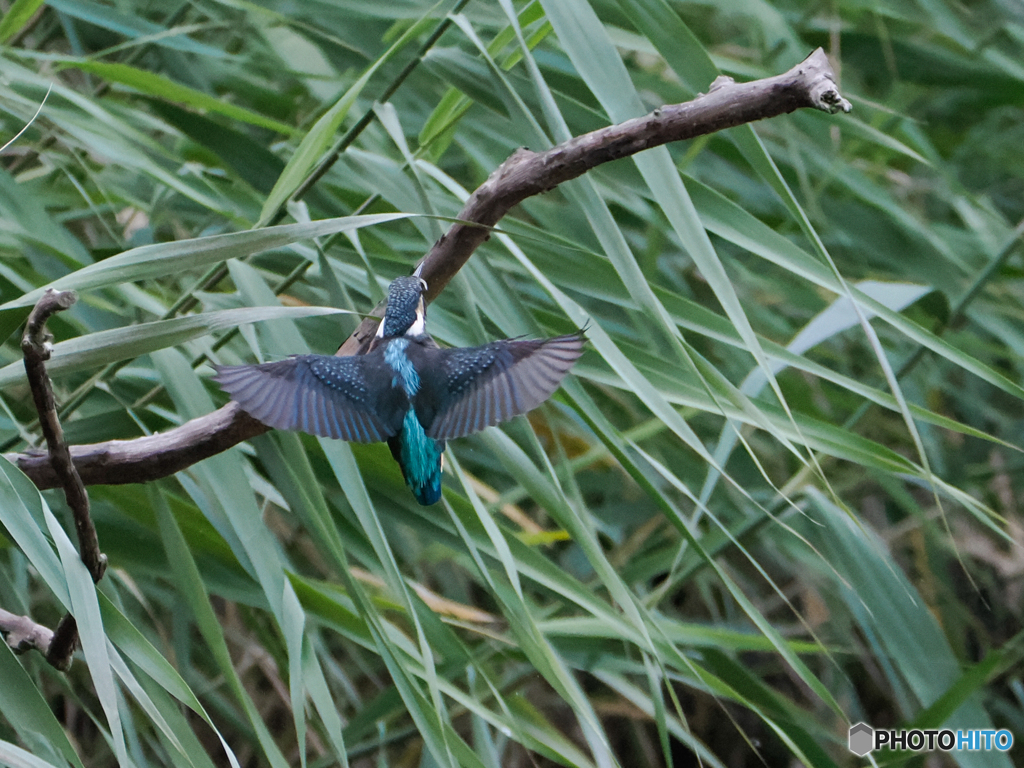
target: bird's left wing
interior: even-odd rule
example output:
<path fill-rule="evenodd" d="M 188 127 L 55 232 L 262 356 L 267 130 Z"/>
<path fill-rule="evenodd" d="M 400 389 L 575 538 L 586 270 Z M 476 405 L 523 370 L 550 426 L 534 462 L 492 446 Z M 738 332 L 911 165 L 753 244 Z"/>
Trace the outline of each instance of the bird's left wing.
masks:
<path fill-rule="evenodd" d="M 431 385 L 426 382 L 416 403 L 416 410 L 429 437 L 444 440 L 465 436 L 534 409 L 551 396 L 582 352 L 585 339 L 581 333 L 540 340 L 506 340 L 471 348 L 442 349 L 435 352 L 441 365 L 442 375 Z"/>
<path fill-rule="evenodd" d="M 383 394 L 374 392 L 366 385 L 368 369 L 378 361 L 366 356 L 336 357 L 316 355 L 302 355 L 271 363 L 239 366 L 217 366 L 214 380 L 249 414 L 265 424 L 278 429 L 297 430 L 316 435 L 357 442 L 381 442 L 399 431 L 392 418 L 385 418 L 382 413 L 397 413 L 400 419 L 404 409 L 382 408 L 379 400 Z M 384 395 L 399 395 L 391 386 Z"/>

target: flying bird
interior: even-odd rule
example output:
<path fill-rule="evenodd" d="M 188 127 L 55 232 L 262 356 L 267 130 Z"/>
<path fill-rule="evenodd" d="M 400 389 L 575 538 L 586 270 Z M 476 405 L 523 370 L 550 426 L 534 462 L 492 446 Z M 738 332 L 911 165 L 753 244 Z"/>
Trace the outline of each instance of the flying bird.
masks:
<path fill-rule="evenodd" d="M 585 338 L 582 332 L 540 340 L 506 339 L 475 347 L 441 349 L 426 331 L 425 280 L 415 277 L 399 277 L 390 284 L 385 314 L 376 335 L 365 354 L 353 356 L 300 355 L 259 365 L 217 366 L 214 380 L 250 415 L 272 428 L 307 432 L 314 435 L 364 443 L 386 441 L 412 493 L 421 504 L 430 505 L 440 500 L 442 456 L 446 440 L 468 435 L 534 409 L 550 397 L 582 353 Z"/>

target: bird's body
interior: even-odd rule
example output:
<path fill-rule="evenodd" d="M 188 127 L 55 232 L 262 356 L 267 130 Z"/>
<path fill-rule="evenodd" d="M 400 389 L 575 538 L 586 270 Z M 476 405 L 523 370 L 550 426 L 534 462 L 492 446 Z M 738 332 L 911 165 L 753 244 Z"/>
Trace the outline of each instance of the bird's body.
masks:
<path fill-rule="evenodd" d="M 215 379 L 245 411 L 269 426 L 357 442 L 386 441 L 410 489 L 421 504 L 433 504 L 440 498 L 442 456 L 446 440 L 470 434 L 535 408 L 552 394 L 582 352 L 582 333 L 541 340 L 505 340 L 469 348 L 440 349 L 425 330 L 425 310 L 421 294 L 426 284 L 418 278 L 400 278 L 392 282 L 384 321 L 366 354 L 348 357 L 303 355 L 260 365 L 218 367 Z"/>

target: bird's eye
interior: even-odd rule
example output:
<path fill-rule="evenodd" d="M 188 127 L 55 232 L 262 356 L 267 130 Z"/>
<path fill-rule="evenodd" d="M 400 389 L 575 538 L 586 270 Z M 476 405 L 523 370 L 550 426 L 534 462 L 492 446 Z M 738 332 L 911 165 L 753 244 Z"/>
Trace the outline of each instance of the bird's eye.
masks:
<path fill-rule="evenodd" d="M 422 286 L 422 290 L 425 291 L 429 288 L 428 287 L 426 280 L 422 278 L 419 278 L 420 282 Z"/>

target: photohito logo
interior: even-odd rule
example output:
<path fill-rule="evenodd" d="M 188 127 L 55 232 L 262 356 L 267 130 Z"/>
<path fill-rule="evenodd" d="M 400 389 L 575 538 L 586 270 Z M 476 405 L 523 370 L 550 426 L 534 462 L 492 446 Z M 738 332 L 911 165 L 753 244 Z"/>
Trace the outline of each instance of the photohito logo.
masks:
<path fill-rule="evenodd" d="M 970 730 L 930 729 L 893 730 L 875 729 L 861 721 L 850 727 L 848 737 L 848 747 L 851 752 L 862 757 L 875 750 L 887 747 L 892 750 L 929 751 L 939 750 L 943 751 L 964 750 L 970 751 L 991 750 L 1008 751 L 1013 743 L 1013 735 L 1007 729 L 974 729 Z"/>

